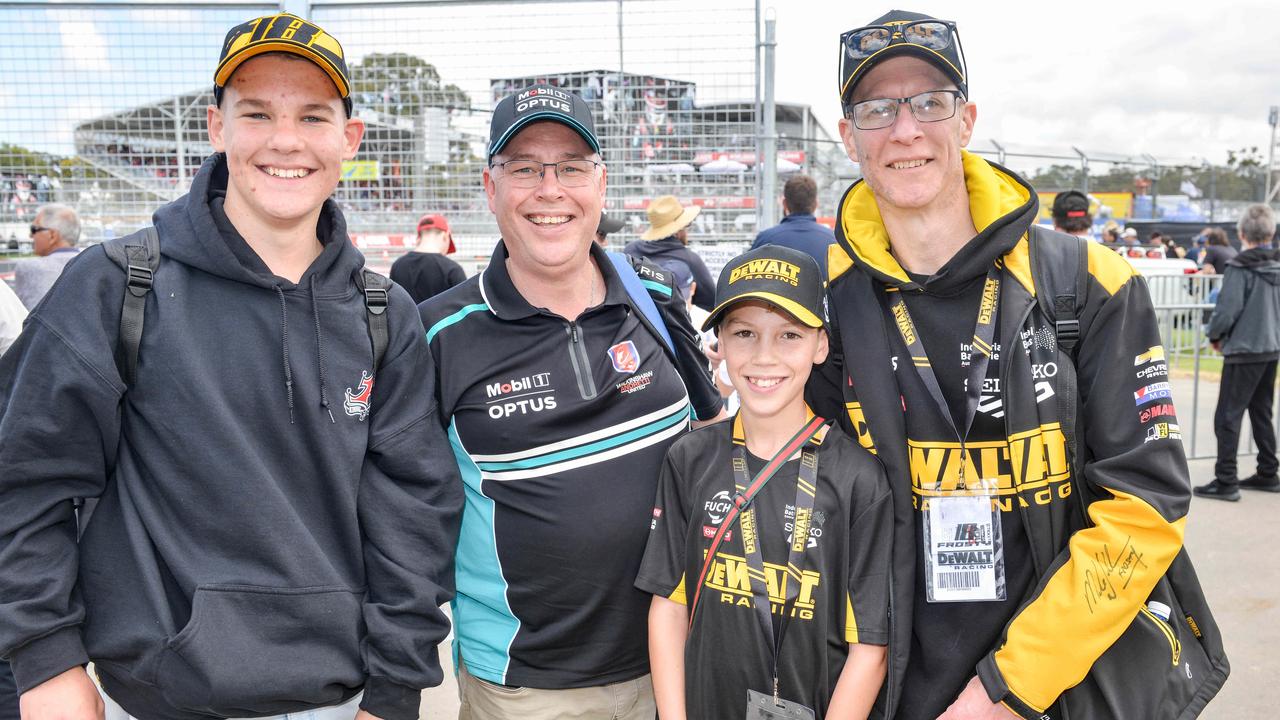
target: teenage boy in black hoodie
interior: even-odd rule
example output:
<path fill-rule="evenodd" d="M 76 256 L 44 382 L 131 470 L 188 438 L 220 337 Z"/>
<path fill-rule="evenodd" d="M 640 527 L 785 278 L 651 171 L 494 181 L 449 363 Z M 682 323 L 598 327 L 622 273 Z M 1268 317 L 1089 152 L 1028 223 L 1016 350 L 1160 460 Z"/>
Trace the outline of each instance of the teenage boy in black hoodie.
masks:
<path fill-rule="evenodd" d="M 1074 358 L 1058 352 L 1056 327 L 1037 302 L 1031 259 L 1040 248 L 1079 241 L 1035 229 L 1036 193 L 1018 175 L 965 151 L 977 121 L 955 23 L 893 10 L 869 24 L 842 34 L 840 48 L 841 136 L 865 176 L 842 197 L 829 267 L 832 356 L 812 389 L 812 407 L 820 416 L 838 412 L 848 433 L 879 453 L 894 496 L 895 531 L 886 715 L 908 720 L 1173 717 L 1197 712 L 1219 688 L 1228 671 L 1220 640 L 1181 547 L 1191 487 L 1160 353 L 1160 335 L 1145 284 L 1122 258 L 1096 243 L 1087 246 L 1087 286 L 1078 296 L 1079 344 Z M 1078 366 L 1078 453 L 1070 458 L 1053 378 Z M 1168 676 L 1139 676 L 1143 657 L 1162 657 Z M 1178 591 L 1161 578 L 1177 569 Z M 1166 615 L 1163 620 L 1148 612 L 1148 601 Z"/>
<path fill-rule="evenodd" d="M 207 110 L 214 150 L 194 179 L 190 193 L 155 213 L 162 258 L 148 297 L 135 384 L 127 387 L 115 362 L 125 276 L 99 247 L 87 251 L 67 268 L 0 365 L 0 518 L 0 653 L 12 662 L 25 720 L 103 718 L 103 702 L 83 666 L 92 659 L 104 692 L 128 714 L 148 720 L 267 716 L 325 707 L 352 717 L 417 718 L 421 690 L 442 680 L 435 647 L 449 631 L 439 605 L 449 599 L 461 489 L 434 406 L 429 356 L 413 301 L 397 286 L 389 292 L 389 342 L 381 363 L 375 368 L 365 301 L 355 282 L 364 264 L 332 199 L 342 161 L 355 156 L 365 126 L 352 116 L 347 72 L 339 42 L 300 18 L 285 14 L 255 19 L 229 31 L 215 76 L 215 105 Z M 78 545 L 73 500 L 86 497 L 101 498 Z"/>

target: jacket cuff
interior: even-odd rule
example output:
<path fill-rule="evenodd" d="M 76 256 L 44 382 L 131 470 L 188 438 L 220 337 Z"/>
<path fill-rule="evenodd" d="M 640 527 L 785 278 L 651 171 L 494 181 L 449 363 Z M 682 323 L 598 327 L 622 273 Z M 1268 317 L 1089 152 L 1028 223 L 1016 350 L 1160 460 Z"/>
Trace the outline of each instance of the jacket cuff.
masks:
<path fill-rule="evenodd" d="M 1012 692 L 996 664 L 993 651 L 980 661 L 977 667 L 977 674 L 984 687 L 990 700 L 994 703 L 1001 703 L 1012 712 L 1025 720 L 1041 720 L 1045 712 L 1036 709 L 1029 705 L 1019 698 Z"/>
<path fill-rule="evenodd" d="M 366 679 L 360 709 L 384 720 L 418 720 L 421 701 L 421 690 L 401 685 L 385 677 L 371 676 Z"/>
<path fill-rule="evenodd" d="M 72 625 L 55 631 L 12 650 L 8 659 L 13 673 L 18 695 L 71 668 L 86 665 L 89 660 L 80 635 L 80 625 Z"/>

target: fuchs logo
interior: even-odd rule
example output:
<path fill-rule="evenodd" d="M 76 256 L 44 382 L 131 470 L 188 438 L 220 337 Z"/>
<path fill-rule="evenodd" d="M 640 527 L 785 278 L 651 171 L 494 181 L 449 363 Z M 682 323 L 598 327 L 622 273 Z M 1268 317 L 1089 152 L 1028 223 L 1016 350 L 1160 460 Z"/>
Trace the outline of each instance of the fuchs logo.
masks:
<path fill-rule="evenodd" d="M 634 343 L 628 340 L 608 348 L 608 355 L 616 372 L 629 374 L 634 373 L 639 367 L 638 351 Z"/>
<path fill-rule="evenodd" d="M 373 380 L 373 375 L 362 370 L 362 376 L 354 392 L 351 388 L 345 389 L 345 400 L 344 405 L 346 414 L 357 418 L 362 421 L 366 419 L 369 413 Z"/>
<path fill-rule="evenodd" d="M 550 385 L 550 373 L 541 373 L 530 376 L 526 376 L 519 378 L 514 378 L 505 382 L 497 382 L 486 384 L 486 395 L 490 398 L 500 397 L 515 392 L 522 392 L 537 388 L 544 388 Z"/>

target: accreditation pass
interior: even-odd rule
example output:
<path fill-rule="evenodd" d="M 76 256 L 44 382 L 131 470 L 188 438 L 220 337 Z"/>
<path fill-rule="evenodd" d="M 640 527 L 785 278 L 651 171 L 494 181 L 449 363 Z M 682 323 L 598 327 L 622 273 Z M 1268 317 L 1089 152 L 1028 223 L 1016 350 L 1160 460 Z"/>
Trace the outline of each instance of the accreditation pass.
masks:
<path fill-rule="evenodd" d="M 924 511 L 924 545 L 925 549 L 927 602 L 964 602 L 1005 600 L 1006 588 L 1000 518 L 991 494 L 932 497 Z M 994 482 L 983 481 L 982 486 L 994 489 Z"/>

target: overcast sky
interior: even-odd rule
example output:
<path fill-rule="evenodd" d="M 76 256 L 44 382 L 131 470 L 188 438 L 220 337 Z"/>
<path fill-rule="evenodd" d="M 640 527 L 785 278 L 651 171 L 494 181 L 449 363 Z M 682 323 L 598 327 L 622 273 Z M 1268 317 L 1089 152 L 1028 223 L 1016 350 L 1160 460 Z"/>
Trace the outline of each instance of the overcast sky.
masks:
<path fill-rule="evenodd" d="M 1031 145 L 1061 152 L 1074 145 L 1087 152 L 1148 153 L 1167 159 L 1205 158 L 1216 163 L 1225 162 L 1227 150 L 1257 145 L 1265 157 L 1270 135 L 1268 107 L 1280 104 L 1280 3 L 1270 0 L 1124 1 L 1030 2 L 914 1 L 877 4 L 827 0 L 762 0 L 765 7 L 777 7 L 777 99 L 809 103 L 832 134 L 839 116 L 836 72 L 839 33 L 870 22 L 893 6 L 956 21 L 967 58 L 971 98 L 979 108 L 974 142 L 985 149 L 990 137 L 1006 145 Z"/>
<path fill-rule="evenodd" d="M 998 2 L 915 0 L 902 6 L 958 22 L 968 62 L 971 95 L 979 110 L 974 147 L 990 151 L 993 138 L 1009 149 L 1069 154 L 1072 145 L 1094 153 L 1154 154 L 1163 162 L 1226 161 L 1226 150 L 1257 145 L 1266 157 L 1268 107 L 1280 104 L 1280 2 L 1269 0 Z M 0 140 L 60 153 L 69 152 L 73 122 L 205 85 L 224 29 L 254 10 L 234 5 L 205 10 L 76 8 L 13 6 L 0 13 Z M 614 2 L 548 4 L 515 3 L 494 15 L 493 5 L 445 3 L 344 10 L 316 9 L 337 22 L 352 58 L 374 50 L 412 52 L 432 60 L 446 78 L 482 95 L 488 79 L 535 71 L 616 67 Z M 627 4 L 627 69 L 699 82 L 699 102 L 749 98 L 751 92 L 750 13 L 733 9 L 741 0 L 655 0 Z M 777 99 L 808 104 L 834 136 L 838 117 L 836 69 L 839 32 L 871 21 L 892 5 L 830 0 L 761 0 L 777 8 Z M 511 39 L 545 24 L 542 39 L 513 48 Z M 139 43 L 155 39 L 148 28 L 165 22 L 162 45 L 143 52 Z M 1009 161 L 1020 170 L 1053 161 Z M 451 27 L 449 33 L 428 32 L 431 27 Z"/>

